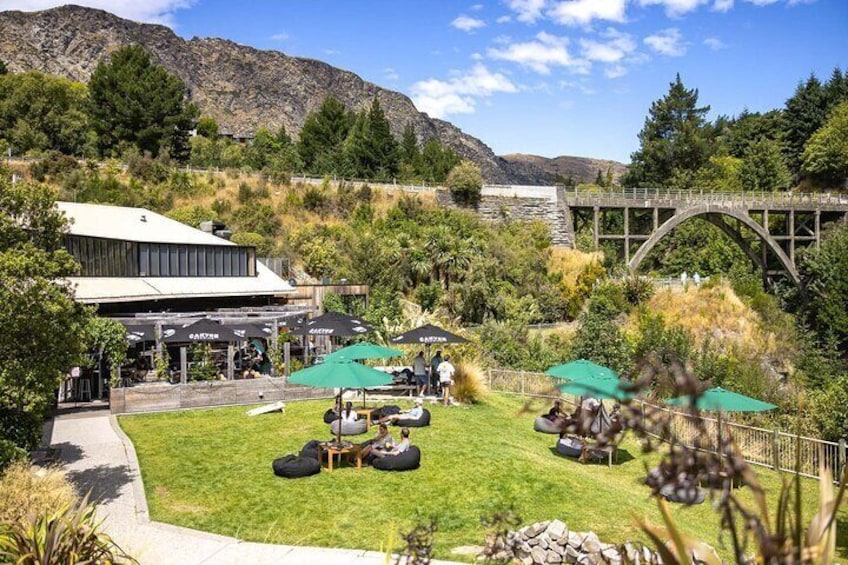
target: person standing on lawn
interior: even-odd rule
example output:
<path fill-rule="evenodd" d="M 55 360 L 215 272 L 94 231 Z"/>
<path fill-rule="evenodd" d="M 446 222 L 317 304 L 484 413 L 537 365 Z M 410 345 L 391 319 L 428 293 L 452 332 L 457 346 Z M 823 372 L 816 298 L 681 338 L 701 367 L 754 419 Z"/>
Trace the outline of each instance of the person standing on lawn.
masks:
<path fill-rule="evenodd" d="M 423 396 L 427 384 L 426 363 L 423 351 L 419 351 L 418 355 L 413 359 L 413 373 L 417 389 L 418 396 Z"/>
<path fill-rule="evenodd" d="M 443 396 L 443 402 L 445 406 L 449 405 L 450 399 L 450 388 L 453 383 L 453 376 L 456 370 L 454 366 L 450 361 L 450 356 L 446 355 L 443 362 L 439 364 L 437 371 L 439 375 Z"/>
<path fill-rule="evenodd" d="M 442 351 L 438 349 L 430 361 L 430 379 L 431 391 L 438 396 L 439 390 L 439 383 L 438 368 L 442 361 Z"/>

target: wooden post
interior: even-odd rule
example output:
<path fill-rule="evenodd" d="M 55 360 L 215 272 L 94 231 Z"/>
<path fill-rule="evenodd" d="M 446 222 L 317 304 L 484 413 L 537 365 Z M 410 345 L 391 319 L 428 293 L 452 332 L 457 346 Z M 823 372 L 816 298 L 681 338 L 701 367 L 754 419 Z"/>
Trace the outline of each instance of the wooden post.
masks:
<path fill-rule="evenodd" d="M 279 333 L 278 320 L 274 319 L 272 327 L 271 342 L 271 346 L 275 352 L 278 352 L 279 340 Z M 271 371 L 271 376 L 273 377 L 280 376 L 280 373 L 277 367 L 276 368 L 272 362 Z M 283 372 L 285 373 L 285 368 Z"/>
<path fill-rule="evenodd" d="M 523 397 L 525 394 L 525 371 L 521 370 L 523 371 L 520 371 L 521 394 Z"/>
<path fill-rule="evenodd" d="M 288 377 L 290 374 L 290 342 L 286 341 L 283 345 L 284 367 L 284 376 Z"/>
<path fill-rule="evenodd" d="M 228 343 L 227 350 L 227 373 L 226 375 L 227 379 L 231 381 L 234 380 L 234 365 L 235 349 L 233 343 Z"/>
<path fill-rule="evenodd" d="M 779 436 L 779 432 L 776 428 L 773 432 L 772 444 L 773 452 L 773 464 L 774 470 L 780 472 L 780 447 Z"/>
<path fill-rule="evenodd" d="M 181 384 L 187 384 L 187 346 L 180 346 L 180 371 L 181 375 L 180 380 Z"/>
<path fill-rule="evenodd" d="M 594 247 L 594 251 L 597 251 L 599 247 L 599 228 L 600 222 L 599 220 L 600 210 L 598 206 L 593 207 L 593 225 Z"/>
<path fill-rule="evenodd" d="M 838 467 L 835 471 L 835 478 L 840 479 L 845 471 L 846 461 L 846 440 L 843 438 L 839 440 L 838 451 Z"/>
<path fill-rule="evenodd" d="M 815 212 L 815 224 L 814 228 L 815 232 L 815 243 L 816 249 L 819 249 L 820 243 L 821 211 L 817 209 Z"/>
<path fill-rule="evenodd" d="M 629 208 L 625 206 L 624 211 L 624 249 L 625 263 L 629 264 L 630 258 L 630 243 L 629 220 Z"/>

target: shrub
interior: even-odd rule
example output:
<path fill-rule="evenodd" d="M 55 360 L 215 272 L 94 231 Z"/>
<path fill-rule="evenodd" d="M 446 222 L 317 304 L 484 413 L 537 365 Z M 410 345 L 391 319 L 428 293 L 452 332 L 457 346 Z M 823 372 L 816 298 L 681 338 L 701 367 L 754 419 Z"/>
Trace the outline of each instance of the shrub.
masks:
<path fill-rule="evenodd" d="M 175 208 L 169 211 L 166 215 L 169 218 L 190 226 L 199 230 L 200 222 L 217 219 L 217 214 L 212 210 L 200 205 L 188 205 Z"/>
<path fill-rule="evenodd" d="M 99 530 L 100 524 L 96 521 L 95 504 L 89 504 L 87 495 L 79 502 L 67 503 L 54 512 L 27 515 L 18 522 L 0 525 L 0 558 L 7 562 L 56 564 L 77 563 L 107 563 L 136 562 L 119 548 L 109 536 Z"/>
<path fill-rule="evenodd" d="M 52 152 L 44 159 L 37 161 L 30 165 L 30 173 L 38 182 L 43 182 L 49 176 L 54 178 L 71 172 L 80 168 L 77 160 L 73 157 L 56 152 Z"/>
<path fill-rule="evenodd" d="M 450 190 L 452 196 L 457 204 L 474 206 L 480 201 L 483 182 L 480 167 L 469 161 L 463 161 L 452 169 L 448 175 L 446 182 Z"/>
<path fill-rule="evenodd" d="M 273 241 L 254 232 L 237 232 L 232 235 L 231 240 L 234 243 L 238 245 L 249 246 L 255 247 L 257 255 L 265 257 L 270 256 L 273 248 Z"/>
<path fill-rule="evenodd" d="M 0 478 L 0 524 L 11 524 L 18 523 L 29 515 L 46 515 L 53 514 L 64 506 L 74 503 L 77 499 L 76 492 L 66 478 L 64 472 L 56 468 L 37 469 L 22 461 L 11 465 Z"/>
<path fill-rule="evenodd" d="M 320 188 L 312 186 L 308 186 L 303 195 L 303 207 L 312 212 L 319 213 L 323 211 L 327 207 L 328 201 L 327 197 Z"/>
<path fill-rule="evenodd" d="M 451 388 L 452 396 L 458 401 L 462 403 L 475 403 L 479 401 L 487 391 L 485 374 L 482 368 L 477 364 L 473 362 L 463 362 L 457 364 L 453 379 L 453 384 Z"/>
<path fill-rule="evenodd" d="M 25 451 L 7 439 L 0 439 L 0 473 L 11 465 L 17 462 L 25 459 L 27 455 Z M 2 521 L 1 516 L 0 521 Z"/>

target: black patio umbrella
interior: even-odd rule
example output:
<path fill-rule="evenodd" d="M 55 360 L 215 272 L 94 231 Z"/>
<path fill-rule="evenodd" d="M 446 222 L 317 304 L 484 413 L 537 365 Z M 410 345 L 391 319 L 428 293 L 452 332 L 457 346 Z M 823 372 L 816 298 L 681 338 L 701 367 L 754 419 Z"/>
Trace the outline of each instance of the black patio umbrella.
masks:
<path fill-rule="evenodd" d="M 243 324 L 226 324 L 225 327 L 233 331 L 236 336 L 242 340 L 246 340 L 252 338 L 271 338 L 273 332 L 272 328 L 264 324 L 241 323 Z"/>
<path fill-rule="evenodd" d="M 134 325 L 129 325 L 125 324 L 126 330 L 126 337 L 129 344 L 132 345 L 143 342 L 150 341 L 155 341 L 155 326 L 150 324 Z"/>
<path fill-rule="evenodd" d="M 468 343 L 467 339 L 431 324 L 424 325 L 394 337 L 389 340 L 392 344 L 418 344 L 427 345 L 453 343 Z"/>
<path fill-rule="evenodd" d="M 163 326 L 163 342 L 168 343 L 183 343 L 187 342 L 191 343 L 208 342 L 236 342 L 242 339 L 229 327 L 221 325 L 219 322 L 208 319 L 202 319 L 191 324 L 180 326 Z"/>
<path fill-rule="evenodd" d="M 337 312 L 327 312 L 327 313 L 307 321 L 303 326 L 292 331 L 292 335 L 311 336 L 353 336 L 366 334 L 374 331 L 374 328 L 360 318 Z"/>

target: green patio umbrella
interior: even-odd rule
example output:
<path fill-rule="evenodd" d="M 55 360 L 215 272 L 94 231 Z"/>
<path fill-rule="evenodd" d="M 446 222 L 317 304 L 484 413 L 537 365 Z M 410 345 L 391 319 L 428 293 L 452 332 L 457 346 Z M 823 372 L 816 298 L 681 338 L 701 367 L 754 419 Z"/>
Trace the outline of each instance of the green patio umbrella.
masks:
<path fill-rule="evenodd" d="M 403 355 L 402 351 L 385 347 L 367 342 L 360 342 L 338 350 L 325 356 L 325 362 L 330 361 L 352 360 L 373 359 L 379 359 L 395 357 Z"/>
<path fill-rule="evenodd" d="M 566 379 L 571 382 L 580 383 L 591 383 L 598 379 L 618 379 L 618 375 L 613 370 L 584 359 L 574 361 L 552 367 L 547 370 L 546 374 L 555 378 Z"/>
<path fill-rule="evenodd" d="M 758 412 L 776 409 L 776 405 L 717 387 L 706 391 L 695 399 L 694 406 L 700 410 L 734 412 Z M 666 400 L 667 404 L 675 406 L 693 406 L 693 397 L 688 395 Z"/>
<path fill-rule="evenodd" d="M 289 378 L 289 382 L 318 388 L 337 388 L 341 389 L 350 388 L 365 388 L 390 384 L 394 381 L 391 375 L 350 360 L 328 360 L 327 362 L 294 372 Z M 339 432 L 337 440 L 341 443 L 341 426 L 339 426 Z"/>
<path fill-rule="evenodd" d="M 567 382 L 558 386 L 559 390 L 567 394 L 590 397 L 601 399 L 613 399 L 621 401 L 633 398 L 634 394 L 628 390 L 629 383 L 616 378 L 600 377 L 588 382 Z"/>

